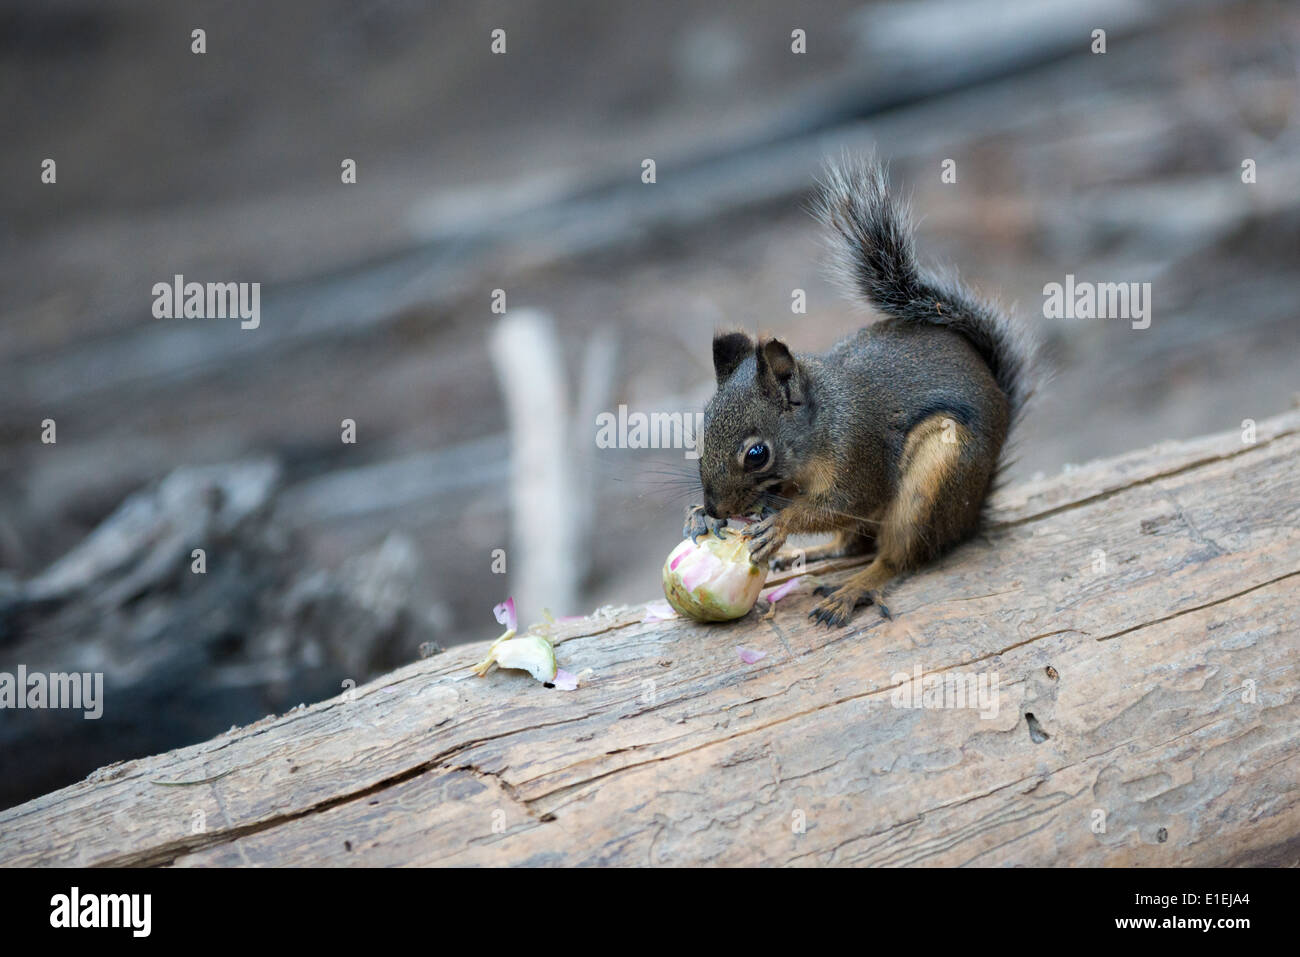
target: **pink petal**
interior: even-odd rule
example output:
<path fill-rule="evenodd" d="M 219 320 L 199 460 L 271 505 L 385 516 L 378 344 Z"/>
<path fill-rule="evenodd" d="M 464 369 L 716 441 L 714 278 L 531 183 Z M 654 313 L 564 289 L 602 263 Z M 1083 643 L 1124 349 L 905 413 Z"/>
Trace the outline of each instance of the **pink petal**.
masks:
<path fill-rule="evenodd" d="M 785 597 L 791 591 L 803 580 L 804 576 L 798 576 L 770 590 L 767 594 L 763 596 L 769 603 L 774 603 Z"/>
<path fill-rule="evenodd" d="M 555 677 L 552 683 L 557 690 L 570 691 L 577 690 L 579 684 L 577 676 L 562 669 L 557 669 Z"/>
<path fill-rule="evenodd" d="M 684 572 L 681 578 L 682 587 L 689 592 L 694 591 L 696 587 L 710 579 L 722 566 L 723 562 L 711 553 L 703 553 L 693 567 Z"/>
<path fill-rule="evenodd" d="M 651 622 L 665 620 L 669 620 L 677 617 L 676 613 L 671 606 L 666 600 L 659 600 L 650 602 L 646 604 L 646 613 L 641 622 Z"/>
<path fill-rule="evenodd" d="M 675 571 L 676 567 L 682 560 L 685 556 L 686 552 L 684 552 L 673 559 L 670 565 L 670 570 Z"/>
<path fill-rule="evenodd" d="M 737 651 L 741 660 L 747 664 L 753 664 L 761 660 L 767 656 L 766 652 L 757 651 L 737 646 Z"/>
<path fill-rule="evenodd" d="M 498 623 L 506 626 L 509 630 L 517 631 L 518 627 L 518 623 L 514 600 L 509 596 L 504 602 L 495 606 L 493 613 Z"/>

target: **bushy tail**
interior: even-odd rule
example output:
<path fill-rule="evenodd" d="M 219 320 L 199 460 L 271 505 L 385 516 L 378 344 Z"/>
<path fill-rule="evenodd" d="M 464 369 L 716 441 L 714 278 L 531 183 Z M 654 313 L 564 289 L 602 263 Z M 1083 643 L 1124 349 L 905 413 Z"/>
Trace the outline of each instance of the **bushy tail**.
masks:
<path fill-rule="evenodd" d="M 1031 379 L 1035 349 L 1031 340 L 994 306 L 979 299 L 954 277 L 937 276 L 922 269 L 917 261 L 910 218 L 906 205 L 889 197 L 887 171 L 875 159 L 829 165 L 815 215 L 835 231 L 836 270 L 843 283 L 887 315 L 909 322 L 921 322 L 949 328 L 965 337 L 986 362 L 1009 401 L 1013 422 L 1033 389 Z"/>

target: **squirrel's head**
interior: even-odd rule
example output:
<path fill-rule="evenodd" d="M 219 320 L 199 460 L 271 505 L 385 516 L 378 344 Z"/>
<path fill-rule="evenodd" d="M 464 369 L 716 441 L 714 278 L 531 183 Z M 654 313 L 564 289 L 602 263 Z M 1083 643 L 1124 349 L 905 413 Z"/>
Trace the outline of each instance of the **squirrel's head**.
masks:
<path fill-rule="evenodd" d="M 810 427 L 813 411 L 808 397 L 808 374 L 784 343 L 773 338 L 757 341 L 745 332 L 717 333 L 713 342 L 713 356 L 718 390 L 706 406 L 703 433 L 699 449 L 699 464 L 706 513 L 716 518 L 752 514 L 765 505 L 780 507 L 794 494 L 793 479 L 807 459 L 813 431 Z"/>

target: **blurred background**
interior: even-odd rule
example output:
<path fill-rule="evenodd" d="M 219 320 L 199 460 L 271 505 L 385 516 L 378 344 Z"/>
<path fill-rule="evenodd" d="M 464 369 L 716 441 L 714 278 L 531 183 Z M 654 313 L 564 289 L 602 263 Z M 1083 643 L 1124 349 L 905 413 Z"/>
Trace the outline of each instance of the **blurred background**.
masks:
<path fill-rule="evenodd" d="M 0 670 L 104 672 L 104 717 L 90 722 L 74 711 L 0 711 L 0 807 L 70 783 L 100 765 L 193 742 L 322 697 L 445 646 L 499 634 L 491 607 L 517 593 L 523 622 L 660 597 L 659 564 L 677 540 L 695 465 L 681 450 L 598 449 L 593 411 L 695 412 L 713 389 L 709 341 L 717 325 L 781 334 L 799 351 L 822 350 L 867 319 L 825 280 L 822 239 L 806 208 L 826 157 L 877 150 L 914 203 L 923 257 L 959 264 L 963 278 L 1009 306 L 1046 341 L 1056 375 L 1020 431 L 1013 480 L 1166 440 L 1232 429 L 1291 407 L 1300 383 L 1300 9 L 1284 0 L 922 0 L 905 3 L 482 2 L 195 3 L 10 0 L 0 21 Z M 152 317 L 154 283 L 186 280 L 261 282 L 261 324 Z M 1043 318 L 1044 285 L 1076 280 L 1152 283 L 1151 324 Z M 193 30 L 205 30 L 206 53 L 192 53 Z M 40 178 L 45 158 L 57 161 L 55 183 Z M 806 291 L 807 313 L 792 312 L 794 290 Z M 505 54 L 491 52 L 494 29 L 505 30 Z M 341 441 L 343 419 L 356 422 L 356 442 Z M 356 183 L 341 182 L 345 159 L 356 161 Z M 45 419 L 55 420 L 57 442 L 41 442 Z M 193 572 L 193 548 L 205 550 L 206 573 Z"/>

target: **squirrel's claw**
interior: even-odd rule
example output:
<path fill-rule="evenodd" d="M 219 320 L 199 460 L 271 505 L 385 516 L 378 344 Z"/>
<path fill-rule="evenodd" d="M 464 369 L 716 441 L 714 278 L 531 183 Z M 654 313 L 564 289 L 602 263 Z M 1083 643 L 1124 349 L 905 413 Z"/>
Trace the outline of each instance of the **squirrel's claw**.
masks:
<path fill-rule="evenodd" d="M 778 517 L 776 513 L 747 527 L 744 534 L 750 541 L 750 558 L 756 565 L 765 566 L 777 554 L 787 538 L 787 534 L 778 521 Z"/>
<path fill-rule="evenodd" d="M 727 525 L 726 520 L 714 518 L 705 513 L 703 505 L 695 505 L 687 509 L 683 532 L 683 538 L 690 538 L 693 543 L 698 543 L 698 538 L 711 532 L 718 538 L 722 538 L 722 531 Z"/>
<path fill-rule="evenodd" d="M 861 590 L 854 586 L 847 584 L 835 589 L 828 586 L 819 586 L 814 590 L 814 594 L 827 596 L 809 612 L 809 617 L 832 628 L 846 625 L 852 617 L 856 608 L 865 604 L 874 604 L 884 619 L 893 620 L 893 615 L 883 601 L 882 591 L 875 589 Z"/>

